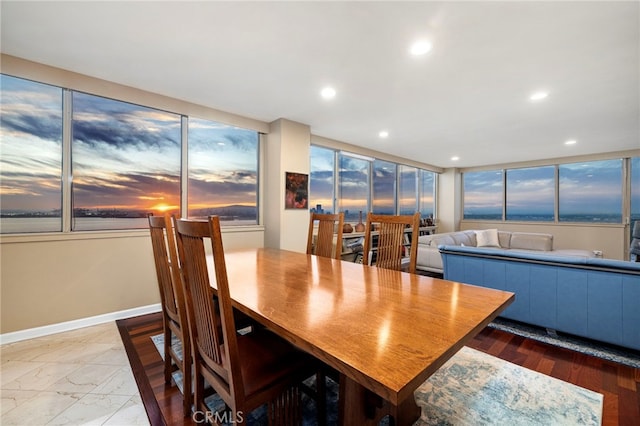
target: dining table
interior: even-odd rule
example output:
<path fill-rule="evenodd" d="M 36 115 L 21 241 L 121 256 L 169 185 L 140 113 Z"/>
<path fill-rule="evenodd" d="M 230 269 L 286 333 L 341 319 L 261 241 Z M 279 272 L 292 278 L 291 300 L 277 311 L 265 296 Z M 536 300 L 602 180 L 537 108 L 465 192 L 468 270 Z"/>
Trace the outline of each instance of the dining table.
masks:
<path fill-rule="evenodd" d="M 225 251 L 225 261 L 233 307 L 327 365 L 339 374 L 339 423 L 343 425 L 358 425 L 375 424 L 386 415 L 392 416 L 396 425 L 413 424 L 422 414 L 413 397 L 414 391 L 513 301 L 514 293 L 459 283 L 432 277 L 381 268 L 275 248 L 251 248 Z M 212 267 L 208 270 L 214 288 L 215 274 Z"/>

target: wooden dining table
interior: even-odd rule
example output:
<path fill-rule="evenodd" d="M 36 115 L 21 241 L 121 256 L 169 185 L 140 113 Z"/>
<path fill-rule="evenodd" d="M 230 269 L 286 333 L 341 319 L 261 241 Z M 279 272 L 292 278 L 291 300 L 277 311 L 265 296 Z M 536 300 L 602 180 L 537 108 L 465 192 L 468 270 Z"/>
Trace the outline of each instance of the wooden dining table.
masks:
<path fill-rule="evenodd" d="M 473 286 L 451 281 L 272 248 L 256 248 L 224 252 L 231 295 L 234 307 L 339 372 L 340 376 L 339 424 L 350 425 L 376 424 L 379 419 L 389 413 L 398 425 L 412 424 L 421 415 L 412 393 L 420 385 L 514 300 L 514 293 Z M 215 286 L 214 271 L 210 268 L 211 283 Z"/>

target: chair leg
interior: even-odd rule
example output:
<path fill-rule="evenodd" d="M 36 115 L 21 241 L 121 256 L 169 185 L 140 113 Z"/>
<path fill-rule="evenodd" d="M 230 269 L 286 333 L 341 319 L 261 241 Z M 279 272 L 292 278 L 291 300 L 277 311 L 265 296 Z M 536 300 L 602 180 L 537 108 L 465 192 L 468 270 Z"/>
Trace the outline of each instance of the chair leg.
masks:
<path fill-rule="evenodd" d="M 193 401 L 193 392 L 192 359 L 190 350 L 189 345 L 183 345 L 183 357 L 182 361 L 183 383 L 183 408 L 185 417 L 191 415 L 191 409 Z"/>
<path fill-rule="evenodd" d="M 208 409 L 205 403 L 204 382 L 204 378 L 200 372 L 200 366 L 198 361 L 194 360 L 193 368 L 194 392 L 193 399 L 194 403 L 194 407 L 196 411 L 201 411 L 206 413 Z"/>
<path fill-rule="evenodd" d="M 172 368 L 171 345 L 171 331 L 165 318 L 163 322 L 164 334 L 164 377 L 167 384 L 171 383 L 172 373 Z"/>
<path fill-rule="evenodd" d="M 316 374 L 316 395 L 317 417 L 318 425 L 327 425 L 327 414 L 326 391 L 326 376 L 322 366 L 318 370 Z"/>

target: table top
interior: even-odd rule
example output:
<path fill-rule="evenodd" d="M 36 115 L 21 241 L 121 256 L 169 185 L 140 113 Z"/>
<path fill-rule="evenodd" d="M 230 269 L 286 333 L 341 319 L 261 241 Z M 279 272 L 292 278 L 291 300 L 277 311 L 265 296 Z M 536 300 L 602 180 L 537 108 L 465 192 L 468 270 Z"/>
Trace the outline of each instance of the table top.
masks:
<path fill-rule="evenodd" d="M 278 249 L 258 248 L 225 252 L 225 256 L 231 295 L 234 306 L 293 343 L 392 403 L 397 404 L 412 395 L 413 391 L 514 300 L 513 293 L 479 287 L 428 277 Z M 210 273 L 214 284 L 213 269 Z"/>

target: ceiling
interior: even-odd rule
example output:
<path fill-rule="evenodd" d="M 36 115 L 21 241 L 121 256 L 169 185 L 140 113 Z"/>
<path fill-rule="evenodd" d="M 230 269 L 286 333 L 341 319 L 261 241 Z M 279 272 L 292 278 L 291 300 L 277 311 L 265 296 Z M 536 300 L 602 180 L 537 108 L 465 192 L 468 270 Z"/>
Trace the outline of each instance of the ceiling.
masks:
<path fill-rule="evenodd" d="M 1 49 L 3 53 L 268 122 L 283 118 L 311 125 L 312 134 L 443 167 L 468 167 L 618 151 L 640 148 L 640 2 L 327 2 L 170 2 L 154 1 L 132 2 L 15 2 L 1 1 Z M 410 44 L 417 39 L 428 39 L 433 47 L 429 53 L 417 57 L 409 54 Z M 337 95 L 329 101 L 319 95 L 326 85 L 335 88 Z M 540 89 L 548 92 L 548 98 L 532 103 L 529 96 Z M 381 130 L 390 132 L 386 140 L 378 137 Z M 571 139 L 578 143 L 568 146 L 563 143 Z"/>

